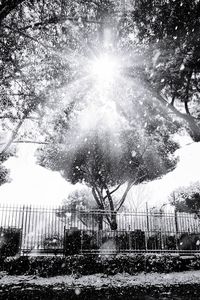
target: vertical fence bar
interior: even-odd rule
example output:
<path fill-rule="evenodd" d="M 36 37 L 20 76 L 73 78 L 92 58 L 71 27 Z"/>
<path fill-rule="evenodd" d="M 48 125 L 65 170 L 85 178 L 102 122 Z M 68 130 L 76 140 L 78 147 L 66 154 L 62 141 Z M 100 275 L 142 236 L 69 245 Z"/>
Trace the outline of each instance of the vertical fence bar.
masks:
<path fill-rule="evenodd" d="M 2 209 L 2 220 L 1 227 L 5 227 L 5 221 L 6 215 L 5 204 L 3 204 Z"/>
<path fill-rule="evenodd" d="M 31 213 L 30 226 L 30 234 L 29 232 L 30 236 L 30 245 L 32 252 L 34 249 L 34 228 L 35 218 L 34 205 L 32 205 Z"/>
<path fill-rule="evenodd" d="M 178 221 L 177 211 L 175 208 L 174 213 L 175 227 L 175 232 L 176 246 L 176 250 L 180 249 L 179 248 L 178 241 L 179 230 Z"/>
<path fill-rule="evenodd" d="M 7 226 L 9 229 L 10 225 L 10 219 L 11 215 L 10 217 L 11 213 L 11 204 L 7 206 L 7 213 L 8 217 L 7 222 Z"/>
<path fill-rule="evenodd" d="M 20 254 L 22 251 L 24 255 L 24 253 L 23 248 L 25 239 L 24 226 L 24 216 L 25 206 L 23 205 L 22 209 L 20 206 L 22 214 L 21 215 L 21 226 L 22 230 L 21 241 L 21 247 L 20 251 L 21 249 Z"/>
<path fill-rule="evenodd" d="M 31 250 L 30 239 L 30 224 L 31 210 L 31 206 L 27 206 L 27 222 L 26 233 L 27 245 L 27 249 L 31 251 L 32 249 Z"/>
<path fill-rule="evenodd" d="M 150 234 L 149 235 L 150 230 L 149 221 L 149 215 L 148 204 L 146 201 L 146 220 L 147 224 L 146 229 L 145 239 L 145 243 L 146 251 L 148 248 L 148 241 Z"/>

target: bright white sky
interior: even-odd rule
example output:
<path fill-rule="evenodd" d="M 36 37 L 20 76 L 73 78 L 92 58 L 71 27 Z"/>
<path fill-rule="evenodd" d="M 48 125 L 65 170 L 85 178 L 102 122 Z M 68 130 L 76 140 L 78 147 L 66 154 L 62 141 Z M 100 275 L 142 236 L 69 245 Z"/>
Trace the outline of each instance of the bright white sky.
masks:
<path fill-rule="evenodd" d="M 148 202 L 148 206 L 151 207 L 156 206 L 161 207 L 163 204 L 168 203 L 168 197 L 171 192 L 175 189 L 181 186 L 186 186 L 195 181 L 200 181 L 200 143 L 194 143 L 189 137 L 185 136 L 178 140 L 180 141 L 181 147 L 176 153 L 179 159 L 176 169 L 164 176 L 160 179 L 144 184 L 132 189 L 128 195 L 127 204 L 129 207 L 133 206 L 133 202 L 135 203 L 135 208 L 139 209 L 139 210 L 145 207 L 146 202 Z M 133 200 L 136 194 L 136 199 L 133 201 Z"/>
<path fill-rule="evenodd" d="M 1 186 L 0 189 L 0 202 L 25 204 L 46 205 L 56 205 L 61 204 L 62 200 L 74 189 L 74 186 L 64 180 L 58 172 L 53 172 L 42 167 L 36 164 L 34 156 L 34 147 L 31 145 L 21 145 L 18 153 L 18 157 L 11 157 L 4 165 L 11 170 L 11 175 L 12 181 Z M 176 152 L 180 159 L 176 169 L 173 172 L 169 173 L 161 179 L 137 187 L 132 189 L 129 194 L 126 203 L 127 206 L 133 209 L 142 209 L 147 201 L 149 207 L 156 206 L 161 207 L 163 203 L 167 202 L 167 197 L 176 187 L 190 184 L 190 182 L 197 181 L 200 179 L 200 143 L 193 143 L 188 137 L 181 140 L 183 147 Z"/>
<path fill-rule="evenodd" d="M 19 147 L 18 157 L 11 157 L 3 164 L 10 169 L 10 176 L 12 180 L 11 182 L 5 184 L 0 187 L 0 196 L 1 202 L 17 203 L 24 204 L 47 205 L 52 205 L 61 204 L 62 199 L 64 199 L 72 189 L 71 184 L 65 181 L 58 172 L 53 172 L 46 169 L 36 164 L 34 156 L 34 147 L 29 144 L 21 146 Z"/>

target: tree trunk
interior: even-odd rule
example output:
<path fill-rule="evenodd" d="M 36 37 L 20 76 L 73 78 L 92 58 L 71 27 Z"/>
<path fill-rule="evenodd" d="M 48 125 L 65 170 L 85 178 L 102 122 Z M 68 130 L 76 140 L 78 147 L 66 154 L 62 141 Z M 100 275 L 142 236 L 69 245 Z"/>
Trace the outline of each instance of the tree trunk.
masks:
<path fill-rule="evenodd" d="M 102 230 L 103 228 L 103 217 L 102 213 L 99 213 L 98 218 L 98 230 Z"/>
<path fill-rule="evenodd" d="M 118 227 L 117 222 L 117 213 L 113 211 L 112 213 L 111 211 L 111 219 L 110 226 L 111 230 L 117 230 Z"/>
<path fill-rule="evenodd" d="M 114 208 L 114 205 L 112 197 L 110 192 L 107 186 L 105 184 L 104 188 L 106 192 L 107 197 L 109 202 L 110 211 L 111 213 L 110 218 L 110 222 L 109 220 L 111 230 L 117 230 L 117 222 L 116 218 L 117 214 Z"/>
<path fill-rule="evenodd" d="M 190 133 L 190 134 L 192 138 L 195 142 L 200 142 L 200 128 L 197 124 L 197 123 L 192 116 L 188 115 L 187 116 L 187 121 Z"/>
<path fill-rule="evenodd" d="M 92 187 L 92 193 L 95 200 L 98 206 L 99 211 L 100 210 L 97 216 L 98 230 L 102 230 L 103 228 L 103 216 L 102 211 L 104 211 L 104 207 L 101 201 L 101 197 L 98 197 L 97 191 L 96 191 L 95 187 Z"/>

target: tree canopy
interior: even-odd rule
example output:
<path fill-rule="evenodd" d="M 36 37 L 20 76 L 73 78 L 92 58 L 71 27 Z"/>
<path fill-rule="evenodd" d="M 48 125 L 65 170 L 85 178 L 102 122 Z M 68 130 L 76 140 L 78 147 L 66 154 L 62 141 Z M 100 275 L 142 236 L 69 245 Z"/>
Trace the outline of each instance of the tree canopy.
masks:
<path fill-rule="evenodd" d="M 195 0 L 191 1 L 187 0 L 170 1 L 166 0 L 162 1 L 153 1 L 155 0 L 145 1 L 141 0 L 136 2 L 132 14 L 132 18 L 136 24 L 139 39 L 147 46 L 147 58 L 146 62 L 147 70 L 145 79 L 158 96 L 161 102 L 167 101 L 169 109 L 177 116 L 183 119 L 189 129 L 190 133 L 194 140 L 199 141 L 199 95 L 200 53 L 199 51 L 200 47 L 199 30 L 200 20 L 199 16 L 200 6 L 200 2 Z"/>
<path fill-rule="evenodd" d="M 1 152 L 5 152 L 13 141 L 17 142 L 21 137 L 28 136 L 28 129 L 24 136 L 23 125 L 28 128 L 31 119 L 37 127 L 37 119 L 44 116 L 44 106 L 54 101 L 59 88 L 67 85 L 83 75 L 84 65 L 87 69 L 88 57 L 97 55 L 105 44 L 105 35 L 109 40 L 108 28 L 112 31 L 112 43 L 119 55 L 125 54 L 128 59 L 123 60 L 124 74 L 138 81 L 152 93 L 152 102 L 155 97 L 163 106 L 167 106 L 166 115 L 172 113 L 187 125 L 193 138 L 199 141 L 199 110 L 198 106 L 199 96 L 199 40 L 198 36 L 199 20 L 199 1 L 143 1 L 113 1 L 109 0 L 97 1 L 69 1 L 57 0 L 53 2 L 40 0 L 14 0 L 10 1 L 2 1 L 0 8 L 0 20 L 1 24 L 0 33 L 0 70 L 1 94 L 0 117 L 6 138 L 4 147 L 1 147 Z"/>
<path fill-rule="evenodd" d="M 185 187 L 181 187 L 172 192 L 169 198 L 171 204 L 175 207 L 176 211 L 189 213 L 194 214 L 200 217 L 200 183 L 198 182 L 194 182 L 189 186 Z"/>

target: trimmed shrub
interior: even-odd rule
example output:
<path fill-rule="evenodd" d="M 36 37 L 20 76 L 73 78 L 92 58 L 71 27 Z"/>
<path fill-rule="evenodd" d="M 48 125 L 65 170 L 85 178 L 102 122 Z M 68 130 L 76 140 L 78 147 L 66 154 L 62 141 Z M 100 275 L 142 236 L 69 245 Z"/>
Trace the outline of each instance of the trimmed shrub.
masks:
<path fill-rule="evenodd" d="M 144 231 L 138 230 L 133 231 L 127 232 L 125 231 L 121 233 L 116 236 L 116 242 L 117 248 L 120 252 L 120 250 L 138 249 L 145 249 L 145 235 Z"/>
<path fill-rule="evenodd" d="M 81 231 L 79 230 L 67 230 L 66 232 L 65 230 L 64 247 L 64 254 L 67 255 L 79 254 L 81 249 Z"/>
<path fill-rule="evenodd" d="M 1 226 L 0 231 L 0 256 L 3 257 L 13 256 L 17 254 L 19 252 L 20 246 L 21 235 L 21 231 L 20 229 L 12 228 L 2 228 Z"/>
<path fill-rule="evenodd" d="M 85 250 L 97 250 L 98 248 L 98 239 L 97 235 L 98 235 L 97 231 L 91 230 L 89 231 L 82 231 L 82 249 Z"/>
<path fill-rule="evenodd" d="M 131 254 L 129 255 L 104 256 L 86 255 L 76 255 L 64 257 L 58 256 L 36 257 L 31 257 L 25 256 L 16 258 L 16 257 L 5 258 L 1 263 L 0 268 L 4 271 L 11 275 L 20 275 L 24 274 L 29 275 L 36 275 L 46 277 L 61 275 L 70 275 L 74 274 L 79 275 L 86 275 L 98 273 L 102 273 L 108 275 L 113 275 L 119 273 L 127 273 L 131 275 L 141 272 L 162 272 L 167 273 L 175 271 L 183 271 L 191 269 L 200 269 L 200 257 L 183 258 L 179 256 L 171 255 L 164 255 L 136 254 L 138 255 Z"/>
<path fill-rule="evenodd" d="M 159 235 L 157 234 L 153 234 L 155 235 L 150 236 L 147 241 L 147 248 L 151 250 L 156 249 L 154 250 L 158 249 L 161 249 L 161 240 Z"/>
<path fill-rule="evenodd" d="M 199 250 L 200 236 L 199 234 L 193 233 L 185 233 L 180 236 L 180 240 L 179 244 L 180 250 Z"/>
<path fill-rule="evenodd" d="M 176 250 L 178 242 L 178 240 L 176 240 L 176 236 L 165 235 L 164 237 L 163 235 L 164 245 L 165 247 L 164 248 L 168 250 Z"/>

